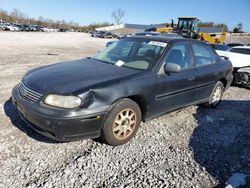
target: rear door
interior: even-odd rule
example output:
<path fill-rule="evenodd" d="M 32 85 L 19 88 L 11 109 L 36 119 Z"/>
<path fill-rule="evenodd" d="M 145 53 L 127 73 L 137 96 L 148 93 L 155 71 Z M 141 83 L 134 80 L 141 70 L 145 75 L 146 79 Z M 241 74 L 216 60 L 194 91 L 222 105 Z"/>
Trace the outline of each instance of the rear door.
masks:
<path fill-rule="evenodd" d="M 157 84 L 153 92 L 155 96 L 155 102 L 153 110 L 153 114 L 157 116 L 157 115 L 162 114 L 167 112 L 192 103 L 194 99 L 193 99 L 195 83 L 194 80 L 195 76 L 195 72 L 193 66 L 190 56 L 190 52 L 189 47 L 187 43 L 183 42 L 184 43 L 178 43 L 172 46 L 169 50 L 163 65 L 167 63 L 173 63 L 181 65 L 181 71 L 177 73 L 167 73 L 169 74 L 162 73 L 157 76 Z"/>
<path fill-rule="evenodd" d="M 195 101 L 201 101 L 208 98 L 210 95 L 218 79 L 220 70 L 217 61 L 218 56 L 216 55 L 208 45 L 200 43 L 192 43 L 191 46 L 192 46 L 193 54 L 193 59 L 195 63 L 195 85 L 196 89 L 194 97 Z"/>

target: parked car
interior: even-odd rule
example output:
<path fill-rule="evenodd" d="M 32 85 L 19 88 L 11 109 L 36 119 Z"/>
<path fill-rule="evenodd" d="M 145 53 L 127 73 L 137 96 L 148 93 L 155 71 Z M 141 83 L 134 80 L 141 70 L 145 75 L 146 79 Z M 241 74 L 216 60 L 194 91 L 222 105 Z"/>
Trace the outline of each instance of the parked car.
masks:
<path fill-rule="evenodd" d="M 42 30 L 40 31 L 45 32 L 50 32 L 50 29 L 46 27 L 44 27 L 40 29 Z"/>
<path fill-rule="evenodd" d="M 5 26 L 6 26 L 5 30 L 10 31 L 15 31 L 19 30 L 18 27 L 15 26 L 9 23 L 6 23 Z"/>
<path fill-rule="evenodd" d="M 21 24 L 16 24 L 16 27 L 20 28 L 19 29 L 19 31 L 25 31 L 25 27 Z"/>
<path fill-rule="evenodd" d="M 43 26 L 33 25 L 28 24 L 14 23 L 1 22 L 0 24 L 0 28 L 1 30 L 14 31 L 33 31 L 50 32 L 57 32 L 60 30 L 52 28 L 47 28 Z M 61 29 L 62 32 L 70 31 L 71 30 L 65 29 Z"/>
<path fill-rule="evenodd" d="M 163 32 L 165 33 L 158 32 L 148 31 L 144 31 L 146 32 L 141 32 L 135 33 L 125 34 L 123 38 L 134 36 L 158 36 L 171 37 L 180 38 L 184 38 L 180 35 L 175 33 L 167 33 Z"/>
<path fill-rule="evenodd" d="M 224 44 L 210 44 L 214 50 L 216 50 L 227 51 L 230 47 Z"/>
<path fill-rule="evenodd" d="M 130 37 L 134 34 L 130 33 L 125 33 L 127 34 L 124 34 L 122 38 L 125 38 Z"/>
<path fill-rule="evenodd" d="M 65 29 L 59 29 L 59 32 L 67 32 L 69 30 Z"/>
<path fill-rule="evenodd" d="M 244 86 L 250 88 L 250 46 L 238 46 L 236 47 L 231 48 L 227 51 L 218 51 L 220 50 L 215 51 L 220 55 L 229 58 L 232 63 L 234 69 L 233 74 L 234 77 L 233 82 L 235 84 Z"/>
<path fill-rule="evenodd" d="M 38 31 L 36 27 L 37 26 L 30 25 L 29 28 L 30 31 Z"/>
<path fill-rule="evenodd" d="M 95 33 L 95 37 L 104 38 L 104 36 L 106 32 L 104 31 L 98 31 Z"/>
<path fill-rule="evenodd" d="M 24 120 L 34 129 L 38 132 L 53 139 L 65 141 L 83 138 L 95 138 L 99 137 L 105 142 L 111 145 L 119 145 L 128 142 L 136 133 L 141 122 L 158 117 L 166 113 L 189 105 L 200 104 L 210 108 L 217 107 L 225 90 L 230 86 L 232 79 L 232 66 L 230 61 L 220 58 L 214 50 L 207 44 L 196 40 L 171 38 L 155 36 L 134 36 L 117 41 L 91 58 L 45 66 L 28 71 L 17 86 L 12 89 L 12 100 Z"/>
<path fill-rule="evenodd" d="M 0 23 L 0 30 L 5 30 L 6 28 L 5 24 L 4 23 Z"/>
<path fill-rule="evenodd" d="M 96 31 L 90 31 L 91 37 L 96 37 Z"/>
<path fill-rule="evenodd" d="M 39 25 L 35 26 L 37 31 L 44 32 L 45 31 L 45 27 L 41 26 L 37 26 Z"/>
<path fill-rule="evenodd" d="M 122 37 L 117 33 L 112 33 L 112 38 L 120 39 Z"/>
<path fill-rule="evenodd" d="M 26 31 L 31 31 L 30 25 L 25 24 L 21 25 L 23 26 L 23 30 Z"/>
<path fill-rule="evenodd" d="M 103 35 L 103 38 L 113 38 L 113 33 L 109 32 L 105 32 Z"/>
<path fill-rule="evenodd" d="M 182 38 L 184 37 L 176 33 L 172 33 L 162 32 L 161 35 L 167 37 L 181 38 Z"/>
<path fill-rule="evenodd" d="M 250 55 L 250 47 L 248 46 L 236 46 L 238 47 L 233 47 L 228 50 L 228 52 L 232 52 L 241 54 Z"/>
<path fill-rule="evenodd" d="M 137 32 L 139 33 L 135 33 L 132 35 L 139 36 L 154 36 L 161 35 L 161 33 L 157 32 Z"/>

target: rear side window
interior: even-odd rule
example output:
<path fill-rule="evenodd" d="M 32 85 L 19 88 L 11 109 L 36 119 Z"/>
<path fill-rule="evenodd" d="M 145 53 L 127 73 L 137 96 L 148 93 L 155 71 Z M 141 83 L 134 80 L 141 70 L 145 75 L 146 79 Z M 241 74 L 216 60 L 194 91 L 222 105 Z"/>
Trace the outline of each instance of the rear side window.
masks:
<path fill-rule="evenodd" d="M 215 55 L 207 46 L 198 44 L 192 44 L 192 47 L 193 49 L 195 62 L 197 67 L 207 65 L 216 63 L 216 57 Z"/>
<path fill-rule="evenodd" d="M 250 48 L 232 48 L 228 51 L 238 53 L 249 55 L 250 55 Z"/>

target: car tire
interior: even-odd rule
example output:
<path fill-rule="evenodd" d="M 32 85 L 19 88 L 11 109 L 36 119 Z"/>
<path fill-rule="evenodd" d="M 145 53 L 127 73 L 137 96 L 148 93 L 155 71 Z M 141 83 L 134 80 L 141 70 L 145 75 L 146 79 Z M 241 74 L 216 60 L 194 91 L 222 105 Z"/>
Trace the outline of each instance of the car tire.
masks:
<path fill-rule="evenodd" d="M 204 103 L 203 106 L 205 106 L 207 108 L 216 108 L 219 104 L 221 102 L 221 98 L 222 98 L 224 90 L 224 86 L 222 82 L 218 81 L 214 87 L 212 93 L 210 95 L 208 102 Z"/>
<path fill-rule="evenodd" d="M 110 145 L 115 146 L 124 144 L 133 138 L 137 131 L 141 122 L 141 112 L 140 108 L 137 103 L 131 100 L 126 98 L 127 99 L 122 99 L 117 101 L 111 108 L 109 112 L 102 128 L 101 135 L 101 139 L 106 143 Z"/>

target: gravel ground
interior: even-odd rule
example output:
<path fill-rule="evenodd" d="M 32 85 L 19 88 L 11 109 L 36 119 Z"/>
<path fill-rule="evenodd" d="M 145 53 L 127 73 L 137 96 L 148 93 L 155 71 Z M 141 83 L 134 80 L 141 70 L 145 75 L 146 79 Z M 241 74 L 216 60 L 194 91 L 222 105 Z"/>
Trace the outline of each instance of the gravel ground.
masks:
<path fill-rule="evenodd" d="M 73 142 L 59 143 L 41 136 L 28 127 L 20 118 L 11 103 L 10 98 L 12 86 L 16 85 L 27 70 L 43 65 L 90 56 L 105 46 L 106 39 L 91 38 L 87 34 L 75 33 L 18 33 L 0 32 L 0 65 L 1 73 L 0 78 L 1 90 L 0 105 L 1 109 L 0 114 L 0 187 L 178 187 L 221 187 L 230 176 L 237 172 L 241 172 L 247 174 L 247 183 L 246 187 L 250 187 L 250 90 L 236 87 L 231 87 L 224 95 L 221 105 L 216 109 L 204 109 L 200 107 L 193 106 L 176 111 L 142 124 L 135 138 L 128 143 L 118 147 L 111 147 L 94 140 L 85 140 Z"/>

